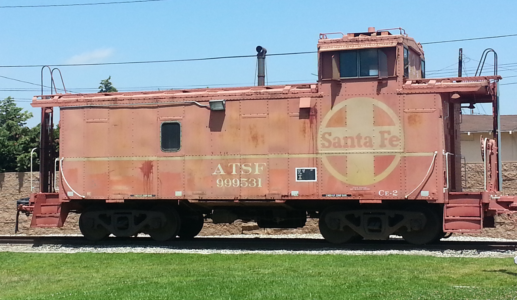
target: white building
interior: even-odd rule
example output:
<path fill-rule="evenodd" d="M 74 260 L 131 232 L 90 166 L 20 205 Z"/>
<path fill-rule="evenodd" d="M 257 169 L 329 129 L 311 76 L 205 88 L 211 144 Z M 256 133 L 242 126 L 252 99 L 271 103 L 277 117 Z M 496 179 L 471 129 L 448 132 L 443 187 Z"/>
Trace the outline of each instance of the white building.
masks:
<path fill-rule="evenodd" d="M 491 115 L 462 115 L 461 130 L 461 150 L 467 163 L 482 163 L 481 155 L 480 138 L 492 138 L 493 118 Z M 500 121 L 502 152 L 502 162 L 517 162 L 517 115 L 503 115 L 500 117 Z"/>

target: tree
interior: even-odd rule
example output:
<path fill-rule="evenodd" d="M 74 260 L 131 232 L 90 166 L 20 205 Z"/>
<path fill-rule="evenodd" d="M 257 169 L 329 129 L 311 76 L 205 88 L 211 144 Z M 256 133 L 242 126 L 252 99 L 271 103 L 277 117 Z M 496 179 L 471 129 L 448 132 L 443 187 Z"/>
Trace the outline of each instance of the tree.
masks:
<path fill-rule="evenodd" d="M 24 111 L 16 105 L 15 101 L 12 97 L 8 97 L 0 102 L 0 172 L 24 171 L 28 170 L 28 164 L 23 161 L 23 159 L 19 160 L 20 156 L 28 156 L 32 148 L 38 147 L 39 143 L 39 126 L 32 128 L 26 127 L 26 121 L 32 117 L 32 113 Z"/>
<path fill-rule="evenodd" d="M 111 75 L 107 78 L 109 79 L 101 80 L 99 88 L 100 89 L 98 93 L 105 93 L 118 92 L 118 91 L 112 84 L 110 80 L 111 79 Z"/>

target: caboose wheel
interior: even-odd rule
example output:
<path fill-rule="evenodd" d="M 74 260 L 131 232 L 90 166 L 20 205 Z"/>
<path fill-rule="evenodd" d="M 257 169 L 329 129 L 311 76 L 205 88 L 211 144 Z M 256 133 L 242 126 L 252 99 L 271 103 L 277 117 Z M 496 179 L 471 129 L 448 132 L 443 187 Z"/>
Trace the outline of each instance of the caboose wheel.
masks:
<path fill-rule="evenodd" d="M 182 215 L 181 220 L 181 227 L 178 233 L 179 238 L 184 239 L 191 239 L 195 237 L 202 230 L 204 223 L 203 215 L 200 213 L 194 213 Z"/>
<path fill-rule="evenodd" d="M 337 244 L 341 244 L 349 242 L 357 241 L 361 239 L 360 235 L 355 232 L 354 230 L 347 226 L 346 226 L 341 230 L 336 230 L 329 228 L 325 220 L 326 213 L 323 213 L 319 219 L 319 227 L 321 235 L 323 236 L 325 240 L 331 243 Z"/>
<path fill-rule="evenodd" d="M 166 241 L 175 238 L 180 228 L 180 219 L 178 214 L 175 209 L 171 206 L 160 205 L 153 208 L 153 211 L 157 211 L 163 213 L 164 219 L 157 220 L 152 227 L 148 230 L 148 234 L 150 235 L 153 240 L 160 241 Z"/>
<path fill-rule="evenodd" d="M 109 230 L 105 228 L 102 224 L 100 224 L 98 216 L 98 212 L 102 211 L 103 209 L 99 207 L 93 207 L 88 209 L 81 214 L 79 220 L 79 227 L 81 232 L 86 239 L 94 241 L 98 241 L 107 238 L 110 234 Z"/>
<path fill-rule="evenodd" d="M 402 237 L 409 243 L 417 245 L 422 245 L 435 242 L 441 238 L 442 234 L 442 225 L 439 218 L 437 213 L 428 207 L 423 206 L 419 206 L 412 211 L 417 211 L 423 213 L 426 219 L 425 222 L 420 230 L 416 230 L 406 231 L 402 232 Z M 416 220 L 419 221 L 425 221 L 423 220 Z"/>

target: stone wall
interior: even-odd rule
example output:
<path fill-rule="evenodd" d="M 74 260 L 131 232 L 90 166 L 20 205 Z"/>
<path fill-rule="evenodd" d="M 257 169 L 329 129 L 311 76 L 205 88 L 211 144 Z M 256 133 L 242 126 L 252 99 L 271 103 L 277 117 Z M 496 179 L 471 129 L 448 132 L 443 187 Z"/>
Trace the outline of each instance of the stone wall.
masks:
<path fill-rule="evenodd" d="M 23 198 L 29 197 L 31 191 L 30 172 L 22 172 L 14 173 L 0 173 L 0 235 L 14 234 L 16 211 L 16 200 Z M 33 235 L 44 234 L 79 234 L 78 225 L 78 216 L 71 214 L 63 228 L 31 228 L 29 231 L 32 215 L 28 217 L 24 214 L 20 214 L 19 221 L 19 234 L 29 234 Z M 39 175 L 36 171 L 33 175 L 33 181 L 34 191 L 39 191 Z"/>
<path fill-rule="evenodd" d="M 465 164 L 462 168 L 462 173 L 463 187 L 464 191 L 482 191 L 484 187 L 484 171 L 483 164 L 474 163 L 466 164 L 466 174 L 465 171 Z M 503 163 L 502 167 L 503 167 L 502 173 L 503 175 L 503 194 L 517 195 L 517 163 L 513 162 L 509 162 L 507 163 Z"/>

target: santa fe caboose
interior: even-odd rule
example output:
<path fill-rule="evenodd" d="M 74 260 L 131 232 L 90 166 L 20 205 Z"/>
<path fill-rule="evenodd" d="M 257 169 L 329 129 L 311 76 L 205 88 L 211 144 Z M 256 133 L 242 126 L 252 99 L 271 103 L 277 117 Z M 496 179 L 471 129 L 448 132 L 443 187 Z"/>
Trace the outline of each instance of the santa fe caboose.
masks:
<path fill-rule="evenodd" d="M 35 96 L 31 105 L 42 108 L 40 161 L 40 192 L 32 194 L 28 205 L 20 205 L 18 210 L 32 214 L 32 227 L 61 227 L 70 212 L 80 214 L 79 227 L 87 239 L 100 240 L 111 234 L 124 237 L 143 232 L 160 241 L 176 237 L 191 238 L 200 232 L 206 218 L 216 223 L 231 223 L 238 219 L 256 221 L 261 228 L 294 228 L 304 226 L 308 217 L 319 218 L 320 233 L 330 242 L 342 243 L 362 238 L 383 240 L 396 233 L 411 243 L 422 244 L 437 241 L 448 232 L 474 232 L 494 225 L 494 215 L 516 209 L 516 198 L 500 195 L 501 178 L 498 154 L 498 75 L 488 76 L 431 79 L 425 78 L 425 62 L 422 46 L 404 33 L 393 34 L 389 31 L 370 28 L 368 32 L 337 35 L 335 39 L 321 33 L 318 45 L 319 78 L 317 83 L 270 86 L 95 94 L 60 94 Z M 481 141 L 485 164 L 485 192 L 461 192 L 459 125 L 461 121 L 461 105 L 473 105 L 477 103 L 492 103 L 494 115 L 493 138 Z M 52 116 L 54 107 L 60 107 L 60 136 L 59 157 L 52 157 Z"/>

